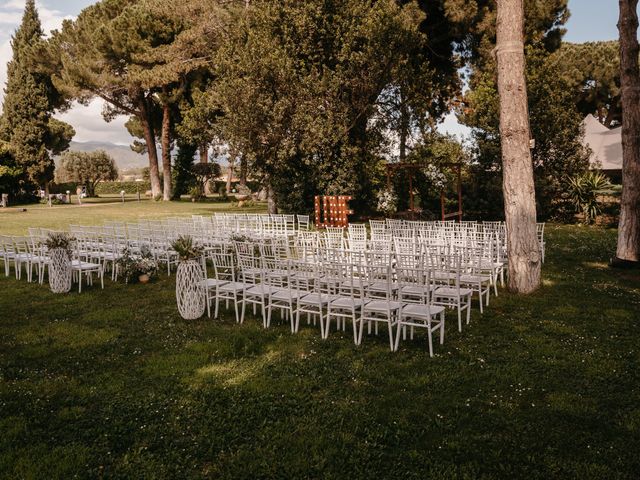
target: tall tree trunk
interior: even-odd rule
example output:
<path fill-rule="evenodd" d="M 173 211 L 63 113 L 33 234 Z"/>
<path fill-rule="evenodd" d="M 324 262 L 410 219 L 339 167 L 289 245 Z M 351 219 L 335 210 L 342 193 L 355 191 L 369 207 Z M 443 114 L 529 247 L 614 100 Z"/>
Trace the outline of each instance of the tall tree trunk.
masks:
<path fill-rule="evenodd" d="M 638 59 L 640 51 L 637 35 L 639 25 L 637 11 L 638 0 L 619 0 L 620 13 L 618 27 L 619 31 L 622 112 L 622 140 L 623 154 L 621 212 L 618 229 L 618 238 L 615 265 L 638 265 L 640 261 L 640 72 Z"/>
<path fill-rule="evenodd" d="M 401 91 L 400 96 L 400 128 L 399 137 L 400 135 L 399 144 L 399 158 L 400 162 L 404 162 L 406 159 L 406 151 L 407 141 L 409 126 L 409 115 L 407 107 L 404 98 Z"/>
<path fill-rule="evenodd" d="M 208 150 L 209 146 L 206 142 L 199 145 L 199 153 L 200 163 L 204 163 L 204 164 L 208 163 Z"/>
<path fill-rule="evenodd" d="M 539 287 L 541 270 L 541 254 L 536 229 L 536 210 L 533 168 L 530 150 L 530 137 L 525 70 L 524 46 L 523 42 L 524 22 L 523 0 L 497 0 L 497 44 L 496 48 L 498 71 L 498 87 L 500 102 L 500 128 L 503 169 L 503 190 L 505 210 L 508 260 L 508 285 L 510 290 L 519 293 L 531 293 Z"/>
<path fill-rule="evenodd" d="M 231 192 L 233 178 L 233 174 L 235 165 L 236 157 L 236 152 L 232 150 L 230 153 L 228 161 L 229 164 L 228 169 L 227 181 L 226 186 L 226 190 L 227 194 L 230 194 Z"/>
<path fill-rule="evenodd" d="M 277 204 L 273 188 L 271 184 L 271 180 L 268 176 L 265 181 L 265 185 L 267 196 L 267 208 L 269 214 L 278 214 L 277 208 Z"/>
<path fill-rule="evenodd" d="M 246 187 L 247 183 L 248 164 L 246 156 L 243 153 L 240 158 L 240 175 L 239 182 L 241 186 Z"/>
<path fill-rule="evenodd" d="M 199 145 L 199 152 L 200 162 L 205 164 L 209 163 L 209 156 L 208 152 L 209 148 L 209 144 L 205 142 Z M 204 194 L 207 195 L 211 194 L 210 180 L 207 180 L 204 185 Z"/>
<path fill-rule="evenodd" d="M 141 97 L 138 103 L 141 116 L 139 117 L 143 128 L 144 138 L 147 148 L 149 163 L 149 171 L 152 194 L 154 198 L 158 198 L 162 193 L 159 175 L 158 162 L 155 133 L 150 120 L 150 113 L 148 108 L 147 101 L 144 97 Z"/>
<path fill-rule="evenodd" d="M 163 115 L 161 139 L 163 175 L 163 201 L 170 201 L 172 197 L 172 186 L 171 163 L 171 113 L 169 104 L 165 102 L 163 105 Z"/>

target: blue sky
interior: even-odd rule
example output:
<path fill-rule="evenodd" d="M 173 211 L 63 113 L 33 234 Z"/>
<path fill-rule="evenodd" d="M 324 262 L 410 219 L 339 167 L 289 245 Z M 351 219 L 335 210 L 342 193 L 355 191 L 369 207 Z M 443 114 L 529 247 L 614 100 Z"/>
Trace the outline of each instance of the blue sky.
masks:
<path fill-rule="evenodd" d="M 566 27 L 568 31 L 565 40 L 573 42 L 580 42 L 617 39 L 617 30 L 618 2 L 614 0 L 569 0 L 569 5 L 572 15 Z M 100 114 L 102 106 L 100 102 L 96 101 L 87 107 L 75 107 L 58 117 L 74 125 L 77 133 L 75 141 L 105 141 L 127 145 L 132 140 L 124 128 L 124 118 L 120 118 L 108 124 L 103 121 Z M 0 0 L 0 85 L 4 85 L 6 78 L 6 63 L 11 58 L 10 36 L 19 24 L 25 0 Z M 88 0 L 36 0 L 44 29 L 48 32 L 52 29 L 59 28 L 64 18 L 74 18 L 83 8 L 95 2 Z M 454 116 L 448 116 L 440 130 L 461 135 L 465 135 L 465 129 L 456 123 Z"/>

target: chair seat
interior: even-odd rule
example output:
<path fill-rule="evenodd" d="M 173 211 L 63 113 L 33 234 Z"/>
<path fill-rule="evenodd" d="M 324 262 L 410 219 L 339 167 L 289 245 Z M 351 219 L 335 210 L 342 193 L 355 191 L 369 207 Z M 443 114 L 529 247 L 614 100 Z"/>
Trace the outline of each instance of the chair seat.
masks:
<path fill-rule="evenodd" d="M 435 290 L 434 295 L 436 297 L 457 298 L 458 296 L 462 297 L 465 296 L 470 295 L 474 292 L 470 289 L 464 288 L 459 289 L 447 287 L 440 287 Z"/>
<path fill-rule="evenodd" d="M 252 295 L 258 295 L 262 296 L 272 294 L 280 289 L 267 285 L 263 284 L 259 284 L 254 286 L 247 289 L 245 294 Z"/>
<path fill-rule="evenodd" d="M 98 264 L 91 263 L 78 260 L 73 260 L 71 264 L 72 269 L 85 271 L 94 270 L 100 270 L 101 266 Z"/>
<path fill-rule="evenodd" d="M 364 306 L 364 310 L 372 312 L 384 312 L 398 310 L 401 308 L 401 304 L 395 301 L 375 300 L 371 300 Z"/>
<path fill-rule="evenodd" d="M 330 306 L 337 308 L 358 308 L 364 305 L 367 302 L 363 299 L 354 298 L 346 297 L 338 297 L 330 301 Z"/>
<path fill-rule="evenodd" d="M 367 288 L 370 291 L 381 292 L 385 292 L 387 289 L 387 283 L 383 281 L 381 282 L 374 282 L 368 283 Z M 397 290 L 399 285 L 395 282 L 391 282 L 393 283 L 390 283 L 389 288 L 393 291 Z"/>
<path fill-rule="evenodd" d="M 208 278 L 210 279 L 206 279 L 203 283 L 205 284 L 206 288 L 214 288 L 219 287 L 228 283 L 230 283 L 228 281 L 216 279 L 214 278 Z"/>
<path fill-rule="evenodd" d="M 402 309 L 402 314 L 408 317 L 415 318 L 423 318 L 427 319 L 431 316 L 437 315 L 444 311 L 444 307 L 434 305 L 428 306 L 424 304 L 411 304 L 405 305 Z"/>
<path fill-rule="evenodd" d="M 413 286 L 410 285 L 402 287 L 401 291 L 403 295 L 425 295 L 428 291 L 429 293 L 430 287 L 428 286 Z"/>
<path fill-rule="evenodd" d="M 466 284 L 470 283 L 475 284 L 479 283 L 490 282 L 491 281 L 491 277 L 487 275 L 467 274 L 460 276 L 460 280 L 461 282 Z"/>
<path fill-rule="evenodd" d="M 228 282 L 224 283 L 219 286 L 219 291 L 224 292 L 236 292 L 245 290 L 247 288 L 247 284 L 240 282 Z"/>
<path fill-rule="evenodd" d="M 286 301 L 298 298 L 306 294 L 306 292 L 290 289 L 292 290 L 286 289 L 282 289 L 284 290 L 279 290 L 272 294 L 271 297 L 272 300 L 279 300 Z"/>
<path fill-rule="evenodd" d="M 327 294 L 310 293 L 303 296 L 299 299 L 300 304 L 305 305 L 325 305 L 329 303 L 329 301 L 333 299 L 333 297 L 331 297 Z"/>
<path fill-rule="evenodd" d="M 437 271 L 433 273 L 433 278 L 437 280 L 455 280 L 457 274 L 446 272 Z"/>

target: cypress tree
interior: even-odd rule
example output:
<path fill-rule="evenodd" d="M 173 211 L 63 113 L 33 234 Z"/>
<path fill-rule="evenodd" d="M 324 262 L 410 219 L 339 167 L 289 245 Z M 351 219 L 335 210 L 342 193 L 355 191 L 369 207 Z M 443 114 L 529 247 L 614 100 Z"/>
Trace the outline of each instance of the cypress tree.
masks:
<path fill-rule="evenodd" d="M 3 114 L 0 120 L 0 138 L 12 146 L 17 166 L 24 172 L 26 181 L 32 183 L 24 189 L 37 185 L 46 185 L 53 177 L 54 163 L 47 149 L 51 111 L 50 101 L 52 88 L 50 79 L 47 75 L 35 72 L 30 63 L 30 50 L 41 40 L 43 33 L 39 17 L 33 0 L 27 0 L 21 24 L 12 39 L 13 58 L 8 65 L 8 80 L 4 91 Z"/>

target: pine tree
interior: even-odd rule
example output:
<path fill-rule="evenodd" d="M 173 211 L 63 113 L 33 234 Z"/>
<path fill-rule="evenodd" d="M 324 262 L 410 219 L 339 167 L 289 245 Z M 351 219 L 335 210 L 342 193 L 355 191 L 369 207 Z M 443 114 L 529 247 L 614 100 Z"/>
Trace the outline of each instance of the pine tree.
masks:
<path fill-rule="evenodd" d="M 612 263 L 617 266 L 640 266 L 640 140 L 638 133 L 640 126 L 640 74 L 639 57 L 640 47 L 637 36 L 639 25 L 637 10 L 639 0 L 619 0 L 620 13 L 618 26 L 620 37 L 620 53 L 622 116 L 623 176 L 622 182 L 623 186 L 616 257 Z"/>
<path fill-rule="evenodd" d="M 523 0 L 498 0 L 496 27 L 497 32 L 496 51 L 498 74 L 498 86 L 500 105 L 500 129 L 503 165 L 503 185 L 509 267 L 509 289 L 517 293 L 531 293 L 540 286 L 540 254 L 536 231 L 536 210 L 533 171 L 529 142 L 530 135 L 525 72 L 524 39 L 524 9 Z"/>
<path fill-rule="evenodd" d="M 50 110 L 49 91 L 50 80 L 47 76 L 35 72 L 30 66 L 29 58 L 30 50 L 42 39 L 43 33 L 34 0 L 27 0 L 21 25 L 14 35 L 12 41 L 13 57 L 8 66 L 8 77 L 3 105 L 3 114 L 0 123 L 0 138 L 10 144 L 13 150 L 17 164 L 25 173 L 28 181 L 35 185 L 44 185 L 53 178 L 54 164 L 47 150 L 47 140 L 49 133 Z"/>

